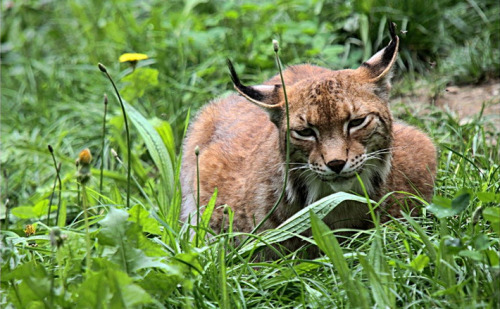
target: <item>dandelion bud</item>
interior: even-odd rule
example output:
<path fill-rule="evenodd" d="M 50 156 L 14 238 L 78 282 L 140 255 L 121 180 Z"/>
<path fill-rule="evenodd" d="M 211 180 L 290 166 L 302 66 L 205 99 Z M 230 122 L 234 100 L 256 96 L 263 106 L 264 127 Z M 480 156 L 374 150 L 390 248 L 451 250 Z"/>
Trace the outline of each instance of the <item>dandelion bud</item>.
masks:
<path fill-rule="evenodd" d="M 273 40 L 272 42 L 274 51 L 277 52 L 279 51 L 279 44 L 277 40 L 273 39 Z"/>
<path fill-rule="evenodd" d="M 101 72 L 106 73 L 107 73 L 107 69 L 106 68 L 103 64 L 99 63 L 98 64 L 98 68 L 99 68 Z"/>
<path fill-rule="evenodd" d="M 90 165 L 92 158 L 91 151 L 87 148 L 80 152 L 78 159 L 76 160 L 76 164 L 78 169 L 77 174 L 77 178 L 80 183 L 85 184 L 90 179 L 91 175 L 90 169 Z"/>
<path fill-rule="evenodd" d="M 92 159 L 92 156 L 90 150 L 87 148 L 80 152 L 78 160 L 81 165 L 89 165 Z"/>
<path fill-rule="evenodd" d="M 48 148 L 49 152 L 52 153 L 53 153 L 53 149 L 51 145 L 49 143 Z"/>
<path fill-rule="evenodd" d="M 196 146 L 195 149 L 195 155 L 198 156 L 199 156 L 200 149 L 199 151 L 199 146 Z"/>

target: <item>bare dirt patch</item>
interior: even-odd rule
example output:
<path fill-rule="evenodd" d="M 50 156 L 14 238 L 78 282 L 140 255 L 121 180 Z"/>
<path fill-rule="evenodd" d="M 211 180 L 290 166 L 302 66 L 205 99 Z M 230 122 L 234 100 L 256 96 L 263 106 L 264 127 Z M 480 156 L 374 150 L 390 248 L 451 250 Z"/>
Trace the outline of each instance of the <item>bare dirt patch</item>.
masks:
<path fill-rule="evenodd" d="M 445 93 L 437 98 L 436 103 L 437 106 L 449 109 L 456 112 L 461 119 L 466 119 L 471 116 L 478 114 L 481 110 L 483 103 L 485 106 L 483 113 L 486 115 L 495 115 L 500 116 L 500 82 L 499 80 L 482 85 L 472 86 L 469 85 L 460 87 L 456 86 L 450 86 L 445 89 Z"/>
<path fill-rule="evenodd" d="M 461 122 L 467 122 L 473 117 L 479 114 L 484 104 L 483 115 L 491 119 L 498 131 L 500 131 L 500 80 L 493 80 L 486 83 L 478 85 L 452 86 L 447 87 L 436 95 L 430 88 L 429 85 L 421 85 L 413 91 L 412 95 L 406 95 L 394 98 L 393 102 L 401 102 L 411 105 L 434 105 L 443 109 L 448 110 L 457 115 Z"/>

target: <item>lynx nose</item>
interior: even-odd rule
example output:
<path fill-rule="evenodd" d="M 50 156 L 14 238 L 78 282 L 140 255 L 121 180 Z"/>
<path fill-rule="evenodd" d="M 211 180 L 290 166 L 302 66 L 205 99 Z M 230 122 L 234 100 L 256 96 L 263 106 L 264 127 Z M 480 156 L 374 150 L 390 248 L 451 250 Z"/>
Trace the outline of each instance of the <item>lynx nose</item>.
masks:
<path fill-rule="evenodd" d="M 342 160 L 333 160 L 329 162 L 328 161 L 327 165 L 331 170 L 338 174 L 341 172 L 346 163 L 346 161 Z"/>

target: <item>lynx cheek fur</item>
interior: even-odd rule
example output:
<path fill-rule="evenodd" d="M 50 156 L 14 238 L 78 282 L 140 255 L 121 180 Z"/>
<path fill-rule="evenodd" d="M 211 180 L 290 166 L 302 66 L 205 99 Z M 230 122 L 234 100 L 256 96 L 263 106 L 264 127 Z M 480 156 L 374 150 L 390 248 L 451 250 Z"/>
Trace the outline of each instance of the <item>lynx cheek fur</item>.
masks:
<path fill-rule="evenodd" d="M 285 197 L 262 229 L 274 228 L 302 208 L 330 194 L 341 191 L 363 193 L 355 173 L 360 175 L 370 197 L 375 200 L 392 191 L 403 191 L 415 193 L 428 200 L 432 196 L 436 165 L 436 150 L 431 140 L 418 129 L 393 120 L 388 105 L 391 70 L 397 55 L 399 40 L 391 24 L 391 42 L 357 69 L 335 71 L 307 64 L 290 67 L 283 72 L 289 102 L 290 124 L 290 171 Z M 279 75 L 258 86 L 246 86 L 241 83 L 230 61 L 229 64 L 232 80 L 239 94 L 213 101 L 202 110 L 190 128 L 184 145 L 181 177 L 183 196 L 181 219 L 185 220 L 196 215 L 197 178 L 195 148 L 199 146 L 199 182 L 200 205 L 206 205 L 216 187 L 218 188 L 217 205 L 229 205 L 234 212 L 234 230 L 248 232 L 265 217 L 277 200 L 283 187 L 285 168 L 286 117 L 283 92 Z M 331 228 L 367 228 L 371 225 L 367 205 L 349 201 L 340 205 L 324 219 Z M 406 195 L 394 194 L 380 210 L 383 218 L 387 214 L 398 217 Z M 221 208 L 215 210 L 211 220 L 211 227 L 216 231 L 221 231 L 224 213 Z"/>

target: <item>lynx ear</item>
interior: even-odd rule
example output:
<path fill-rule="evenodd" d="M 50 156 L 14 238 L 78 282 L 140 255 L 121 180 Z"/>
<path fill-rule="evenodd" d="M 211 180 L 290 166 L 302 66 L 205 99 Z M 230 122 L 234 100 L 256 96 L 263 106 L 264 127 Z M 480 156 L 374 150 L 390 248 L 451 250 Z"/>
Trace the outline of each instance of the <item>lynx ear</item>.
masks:
<path fill-rule="evenodd" d="M 385 100 L 387 100 L 389 91 L 391 87 L 390 80 L 392 76 L 391 71 L 397 56 L 399 44 L 399 38 L 395 32 L 395 24 L 389 21 L 389 29 L 391 37 L 391 40 L 386 47 L 378 52 L 360 66 L 356 71 L 359 76 L 368 83 L 375 84 L 375 93 Z"/>
<path fill-rule="evenodd" d="M 282 112 L 281 95 L 280 88 L 281 90 L 281 85 L 268 85 L 246 86 L 242 84 L 237 74 L 231 61 L 227 58 L 227 63 L 230 73 L 232 81 L 236 90 L 244 97 L 251 102 L 265 109 L 270 115 L 271 121 L 276 124 L 280 121 Z"/>

